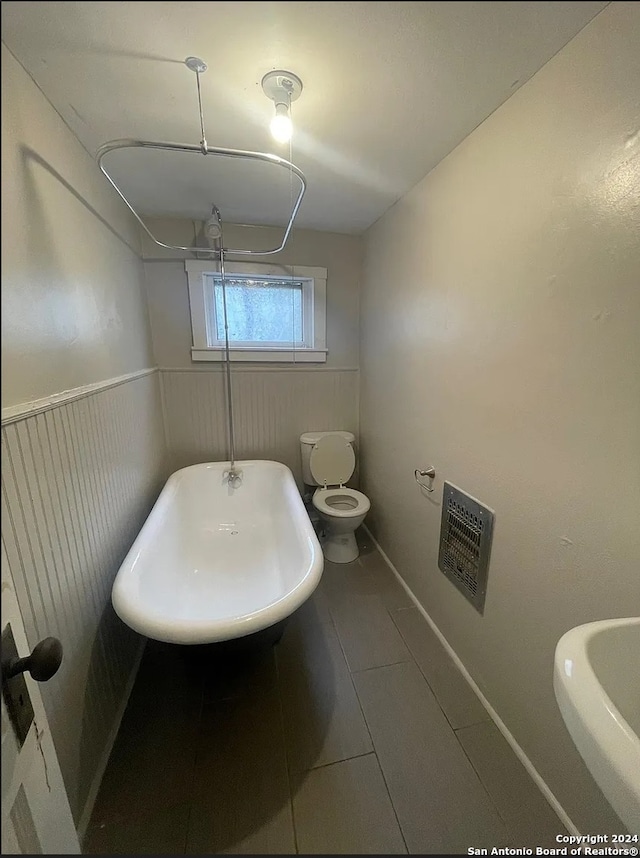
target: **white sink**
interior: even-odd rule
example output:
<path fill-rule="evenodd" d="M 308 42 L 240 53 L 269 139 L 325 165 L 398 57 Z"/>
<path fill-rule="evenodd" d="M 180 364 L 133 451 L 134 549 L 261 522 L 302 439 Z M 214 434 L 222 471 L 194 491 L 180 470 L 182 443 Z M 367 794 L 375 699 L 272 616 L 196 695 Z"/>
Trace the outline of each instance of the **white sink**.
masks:
<path fill-rule="evenodd" d="M 598 621 L 575 627 L 562 636 L 556 647 L 554 669 L 554 688 L 557 701 L 566 725 L 578 750 L 603 793 L 624 824 L 634 833 L 640 832 L 640 617 Z"/>

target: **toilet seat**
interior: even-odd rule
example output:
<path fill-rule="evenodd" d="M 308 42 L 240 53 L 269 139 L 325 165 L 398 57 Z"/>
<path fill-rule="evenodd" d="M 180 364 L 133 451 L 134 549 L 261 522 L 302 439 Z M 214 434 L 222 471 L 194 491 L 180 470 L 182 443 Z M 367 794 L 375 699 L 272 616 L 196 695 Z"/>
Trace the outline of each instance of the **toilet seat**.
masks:
<path fill-rule="evenodd" d="M 326 488 L 322 487 L 317 489 L 313 496 L 312 501 L 314 507 L 321 513 L 325 515 L 337 518 L 352 518 L 366 514 L 370 508 L 370 502 L 366 495 L 354 489 L 343 487 L 334 487 Z M 332 506 L 332 503 L 340 503 L 339 498 L 342 497 L 356 502 L 352 508 L 342 509 Z"/>
<path fill-rule="evenodd" d="M 324 436 L 318 439 L 310 453 L 309 465 L 311 473 L 317 485 L 325 487 L 330 486 L 343 486 L 352 475 L 355 468 L 355 454 L 352 445 L 338 434 Z"/>

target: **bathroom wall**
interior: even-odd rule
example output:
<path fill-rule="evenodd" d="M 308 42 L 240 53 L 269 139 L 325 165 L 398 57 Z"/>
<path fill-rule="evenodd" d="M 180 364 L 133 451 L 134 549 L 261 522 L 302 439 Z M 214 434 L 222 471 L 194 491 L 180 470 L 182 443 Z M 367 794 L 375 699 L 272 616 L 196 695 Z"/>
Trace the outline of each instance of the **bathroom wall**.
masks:
<path fill-rule="evenodd" d="M 2 407 L 2 486 L 3 552 L 15 582 L 30 646 L 51 634 L 62 639 L 65 660 L 54 678 L 42 686 L 48 717 L 76 823 L 82 822 L 96 790 L 126 698 L 143 641 L 120 622 L 109 604 L 111 584 L 120 563 L 153 502 L 164 477 L 165 448 L 158 374 L 154 367 L 137 227 L 91 159 L 3 44 L 2 49 Z"/>
<path fill-rule="evenodd" d="M 241 364 L 233 367 L 233 384 L 237 458 L 267 458 L 285 462 L 300 481 L 299 435 L 304 431 L 340 428 L 358 432 L 358 407 L 359 293 L 363 244 L 360 237 L 294 229 L 284 252 L 263 261 L 280 261 L 288 265 L 325 267 L 328 271 L 327 288 L 327 343 L 329 352 L 326 365 Z M 167 437 L 173 469 L 199 461 L 224 459 L 228 457 L 223 367 L 216 363 L 192 363 L 190 351 L 192 339 L 184 257 L 194 258 L 192 254 L 162 250 L 145 236 L 143 244 L 154 352 L 161 371 Z M 227 225 L 224 234 L 225 246 L 260 249 L 276 246 L 283 232 L 274 228 Z M 155 235 L 163 241 L 188 246 L 195 240 L 193 221 L 147 219 Z"/>
<path fill-rule="evenodd" d="M 551 683 L 556 640 L 570 627 L 596 619 L 640 614 L 640 209 L 640 5 L 618 1 L 610 5 L 366 233 L 361 332 L 361 475 L 372 505 L 369 521 L 380 543 L 581 832 L 622 830 L 576 751 L 559 715 Z M 495 527 L 485 612 L 481 617 L 437 569 L 438 542 L 443 479 L 456 484 L 495 510 Z M 436 467 L 435 494 L 424 497 L 413 480 L 414 467 Z"/>

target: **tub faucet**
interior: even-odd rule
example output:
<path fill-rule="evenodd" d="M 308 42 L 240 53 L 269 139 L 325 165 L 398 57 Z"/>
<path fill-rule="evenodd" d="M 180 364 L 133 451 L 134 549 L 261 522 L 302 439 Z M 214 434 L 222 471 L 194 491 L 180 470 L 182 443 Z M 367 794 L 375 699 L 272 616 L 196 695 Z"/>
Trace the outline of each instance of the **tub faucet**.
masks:
<path fill-rule="evenodd" d="M 235 467 L 232 467 L 225 471 L 223 477 L 226 478 L 228 485 L 232 488 L 237 488 L 242 482 L 242 470 Z"/>

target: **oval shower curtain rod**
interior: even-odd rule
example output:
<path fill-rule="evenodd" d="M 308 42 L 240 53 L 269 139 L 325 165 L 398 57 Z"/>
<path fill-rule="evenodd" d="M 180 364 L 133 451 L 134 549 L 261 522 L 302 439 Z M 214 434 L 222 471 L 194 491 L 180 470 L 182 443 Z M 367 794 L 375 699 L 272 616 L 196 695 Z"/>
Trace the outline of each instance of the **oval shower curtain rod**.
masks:
<path fill-rule="evenodd" d="M 161 241 L 153 235 L 119 186 L 106 169 L 103 160 L 109 153 L 117 150 L 142 148 L 159 150 L 191 152 L 202 155 L 203 151 L 201 144 L 184 144 L 169 142 L 128 139 L 120 139 L 107 142 L 97 150 L 96 159 L 101 170 L 147 234 L 156 244 L 167 249 L 201 253 L 218 253 L 218 251 L 207 248 L 198 248 L 168 244 Z M 206 145 L 206 154 L 210 155 L 267 162 L 286 169 L 295 175 L 300 183 L 300 188 L 279 246 L 266 250 L 252 250 L 224 248 L 226 253 L 236 255 L 263 256 L 278 253 L 284 249 L 306 189 L 306 180 L 303 172 L 292 163 L 278 156 L 268 153 L 214 147 Z"/>
<path fill-rule="evenodd" d="M 249 250 L 224 248 L 225 253 L 234 255 L 263 256 L 274 254 L 284 249 L 306 189 L 306 180 L 303 172 L 292 163 L 276 155 L 267 153 L 208 146 L 206 139 L 200 85 L 200 74 L 207 70 L 207 64 L 197 57 L 187 57 L 185 64 L 196 76 L 199 113 L 202 138 L 200 144 L 191 144 L 133 139 L 119 139 L 107 142 L 97 150 L 96 159 L 101 170 L 149 237 L 159 246 L 167 249 L 201 253 L 219 254 L 219 250 L 207 248 L 198 248 L 167 244 L 157 239 L 151 232 L 119 186 L 106 169 L 103 160 L 111 152 L 122 149 L 132 149 L 143 148 L 170 151 L 190 152 L 206 156 L 210 155 L 267 162 L 286 169 L 299 179 L 300 188 L 283 235 L 280 245 L 268 250 Z"/>

